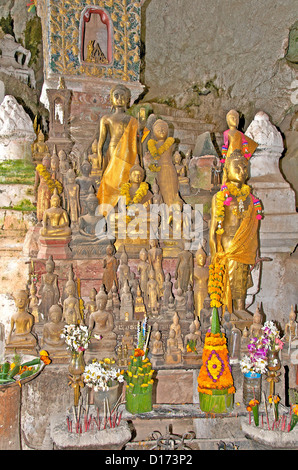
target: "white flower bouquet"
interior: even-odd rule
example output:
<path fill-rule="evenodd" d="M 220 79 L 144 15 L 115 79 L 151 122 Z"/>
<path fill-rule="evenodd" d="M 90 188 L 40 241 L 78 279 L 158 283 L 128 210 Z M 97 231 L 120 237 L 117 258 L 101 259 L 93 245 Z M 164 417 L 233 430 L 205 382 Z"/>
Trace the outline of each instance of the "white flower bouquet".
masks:
<path fill-rule="evenodd" d="M 89 387 L 94 389 L 94 391 L 103 390 L 108 390 L 116 382 L 120 383 L 124 381 L 124 377 L 121 371 L 114 366 L 115 362 L 113 359 L 106 358 L 101 361 L 95 361 L 87 365 L 83 374 L 83 379 L 85 384 Z"/>
<path fill-rule="evenodd" d="M 91 332 L 89 331 L 87 326 L 83 325 L 65 325 L 61 337 L 65 338 L 65 341 L 67 345 L 67 349 L 74 351 L 81 352 L 85 351 L 88 347 L 91 337 Z M 93 335 L 97 339 L 101 339 L 101 337 L 97 335 Z"/>

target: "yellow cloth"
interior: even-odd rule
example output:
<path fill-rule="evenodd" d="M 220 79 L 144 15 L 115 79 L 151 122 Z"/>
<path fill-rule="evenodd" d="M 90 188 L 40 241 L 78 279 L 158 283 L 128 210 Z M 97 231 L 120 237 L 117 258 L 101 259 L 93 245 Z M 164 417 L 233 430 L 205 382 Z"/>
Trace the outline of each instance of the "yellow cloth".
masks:
<path fill-rule="evenodd" d="M 258 245 L 258 221 L 251 196 L 250 196 L 250 203 L 244 219 L 243 220 L 234 237 L 227 251 L 224 253 L 221 243 L 220 238 L 218 238 L 217 252 L 214 260 L 214 264 L 218 263 L 226 266 L 229 260 L 233 260 L 240 263 L 247 264 L 254 264 L 255 262 Z M 226 268 L 223 279 L 223 295 L 222 304 L 227 307 L 228 311 L 232 314 L 232 301 L 231 288 L 229 282 L 228 273 Z"/>
<path fill-rule="evenodd" d="M 129 122 L 111 157 L 103 176 L 98 191 L 97 196 L 100 204 L 109 204 L 115 208 L 120 196 L 120 188 L 123 183 L 129 181 L 129 174 L 130 170 L 135 163 L 137 155 L 137 139 L 138 121 L 132 116 Z"/>

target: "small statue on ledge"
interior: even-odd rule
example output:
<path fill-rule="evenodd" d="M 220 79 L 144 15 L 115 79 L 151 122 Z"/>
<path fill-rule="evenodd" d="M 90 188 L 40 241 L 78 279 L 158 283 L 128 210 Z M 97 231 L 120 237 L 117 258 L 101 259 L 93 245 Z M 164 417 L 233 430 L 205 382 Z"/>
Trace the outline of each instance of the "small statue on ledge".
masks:
<path fill-rule="evenodd" d="M 66 347 L 65 340 L 61 336 L 65 324 L 62 320 L 63 313 L 61 307 L 56 304 L 51 307 L 49 311 L 49 321 L 45 324 L 43 329 L 42 346 L 45 349 L 47 349 L 51 356 L 60 355 L 61 353 L 65 353 Z"/>
<path fill-rule="evenodd" d="M 262 316 L 259 307 L 259 305 L 258 304 L 255 312 L 253 316 L 253 322 L 249 329 L 249 336 L 250 338 L 257 337 L 261 337 L 263 332 L 262 331 L 263 324 L 262 323 Z"/>
<path fill-rule="evenodd" d="M 60 205 L 60 197 L 58 193 L 56 188 L 51 198 L 51 207 L 44 212 L 43 216 L 43 220 L 42 227 L 40 231 L 41 236 L 46 239 L 66 239 L 71 237 L 71 230 L 69 226 L 69 221 L 67 213 Z"/>
<path fill-rule="evenodd" d="M 36 349 L 38 345 L 37 339 L 32 332 L 32 330 L 34 323 L 34 318 L 27 310 L 29 300 L 27 291 L 23 290 L 18 291 L 14 297 L 16 308 L 17 306 L 17 312 L 12 315 L 10 325 L 10 329 L 7 340 L 6 345 L 6 349 L 11 351 L 15 350 L 18 351 L 22 351 L 36 353 Z"/>
<path fill-rule="evenodd" d="M 58 285 L 58 275 L 54 273 L 55 265 L 51 255 L 46 262 L 46 273 L 41 275 L 41 284 L 39 290 L 39 294 L 41 298 L 39 309 L 41 316 L 42 320 L 48 321 L 48 313 L 51 306 L 55 304 L 58 304 L 60 296 Z"/>
<path fill-rule="evenodd" d="M 289 321 L 285 326 L 285 333 L 284 338 L 283 338 L 286 343 L 291 342 L 295 339 L 297 339 L 298 333 L 298 323 L 296 320 L 296 313 L 295 313 L 293 305 L 292 304 L 291 309 L 289 316 Z"/>

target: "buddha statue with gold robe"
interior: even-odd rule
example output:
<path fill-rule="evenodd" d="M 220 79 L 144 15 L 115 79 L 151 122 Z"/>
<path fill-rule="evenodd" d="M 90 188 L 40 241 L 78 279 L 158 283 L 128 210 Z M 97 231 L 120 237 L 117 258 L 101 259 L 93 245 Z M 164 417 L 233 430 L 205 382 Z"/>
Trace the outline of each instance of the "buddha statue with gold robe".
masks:
<path fill-rule="evenodd" d="M 69 226 L 69 221 L 67 213 L 60 205 L 60 197 L 56 189 L 55 189 L 53 194 L 51 198 L 51 207 L 45 211 L 43 216 L 42 227 L 40 231 L 41 236 L 46 239 L 68 239 L 71 235 L 71 230 Z"/>

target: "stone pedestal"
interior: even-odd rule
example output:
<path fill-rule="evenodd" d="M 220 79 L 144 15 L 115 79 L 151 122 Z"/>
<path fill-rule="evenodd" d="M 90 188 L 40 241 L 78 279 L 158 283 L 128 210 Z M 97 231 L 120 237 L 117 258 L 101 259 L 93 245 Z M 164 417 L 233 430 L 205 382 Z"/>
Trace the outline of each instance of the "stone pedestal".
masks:
<path fill-rule="evenodd" d="M 296 303 L 297 297 L 294 278 L 297 277 L 297 259 L 293 254 L 297 241 L 298 219 L 295 202 L 295 194 L 289 183 L 283 177 L 279 168 L 279 162 L 284 148 L 281 134 L 270 121 L 268 115 L 259 111 L 245 133 L 258 143 L 258 147 L 250 160 L 250 177 L 248 184 L 252 187 L 252 191 L 262 202 L 264 213 L 264 218 L 260 224 L 260 257 L 272 258 L 270 262 L 263 262 L 260 285 L 261 289 L 256 301 L 261 302 L 267 319 L 277 319 L 282 323 L 287 321 L 291 305 Z M 251 305 L 251 312 L 255 309 L 255 305 Z"/>
<path fill-rule="evenodd" d="M 71 238 L 65 239 L 48 239 L 41 237 L 39 239 L 40 246 L 39 251 L 37 257 L 39 259 L 48 259 L 50 255 L 55 259 L 68 259 L 72 258 L 72 254 L 69 245 Z"/>

